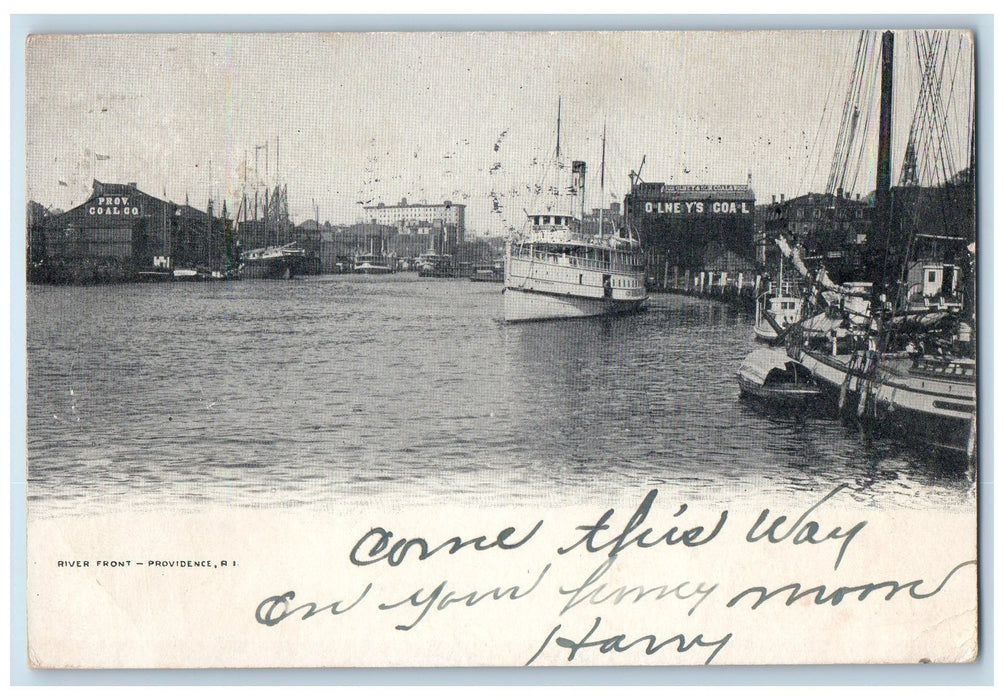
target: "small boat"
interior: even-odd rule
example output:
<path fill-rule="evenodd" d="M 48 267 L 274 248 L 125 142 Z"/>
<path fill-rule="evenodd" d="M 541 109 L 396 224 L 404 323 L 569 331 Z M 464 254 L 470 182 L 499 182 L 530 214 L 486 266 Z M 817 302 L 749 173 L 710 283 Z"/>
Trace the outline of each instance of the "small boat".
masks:
<path fill-rule="evenodd" d="M 419 272 L 419 277 L 453 277 L 452 271 L 454 267 L 452 256 L 445 254 L 437 254 L 433 252 L 427 252 L 415 260 L 415 267 Z"/>
<path fill-rule="evenodd" d="M 783 348 L 758 348 L 748 355 L 741 364 L 736 374 L 742 396 L 777 405 L 789 405 L 798 407 L 815 402 L 823 396 L 820 388 L 816 385 L 808 368 L 789 357 Z"/>
<path fill-rule="evenodd" d="M 356 256 L 353 271 L 356 273 L 372 275 L 373 274 L 389 274 L 393 272 L 393 268 L 382 255 L 376 254 L 365 254 Z"/>
<path fill-rule="evenodd" d="M 137 280 L 145 282 L 163 282 L 172 281 L 174 278 L 172 272 L 167 269 L 151 269 L 147 270 L 141 270 L 137 272 Z"/>
<path fill-rule="evenodd" d="M 772 345 L 779 345 L 784 341 L 786 327 L 799 321 L 802 316 L 802 299 L 798 294 L 798 289 L 791 281 L 786 281 L 784 269 L 784 255 L 780 260 L 777 284 L 770 284 L 767 290 L 757 298 L 755 313 L 754 333 L 757 341 Z"/>
<path fill-rule="evenodd" d="M 800 320 L 802 311 L 802 299 L 798 297 L 768 292 L 760 296 L 757 303 L 754 330 L 755 338 L 759 341 L 770 345 L 779 344 L 783 341 L 785 331 L 789 325 Z"/>
<path fill-rule="evenodd" d="M 504 269 L 499 266 L 477 266 L 469 279 L 474 282 L 504 282 Z"/>

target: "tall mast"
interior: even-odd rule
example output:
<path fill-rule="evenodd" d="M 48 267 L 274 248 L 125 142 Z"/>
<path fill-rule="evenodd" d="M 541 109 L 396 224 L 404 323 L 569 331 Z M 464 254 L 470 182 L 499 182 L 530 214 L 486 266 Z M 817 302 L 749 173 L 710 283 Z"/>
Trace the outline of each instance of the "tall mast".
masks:
<path fill-rule="evenodd" d="M 560 157 L 560 140 L 561 118 L 561 97 L 559 96 L 558 110 L 557 117 L 557 139 L 555 155 L 556 159 Z"/>
<path fill-rule="evenodd" d="M 603 217 L 605 197 L 604 175 L 605 171 L 605 124 L 604 122 L 602 141 L 601 154 L 600 192 L 601 196 L 600 200 L 599 229 L 598 233 L 602 238 L 603 232 Z"/>
<path fill-rule="evenodd" d="M 270 154 L 268 140 L 263 146 L 266 152 L 265 173 L 265 198 L 263 211 L 264 219 L 264 246 L 271 245 L 269 233 L 269 214 L 271 195 L 269 191 L 269 166 Z"/>
<path fill-rule="evenodd" d="M 893 80 L 893 33 L 887 30 L 882 36 L 881 59 L 881 90 L 878 153 L 876 180 L 875 217 L 870 259 L 873 287 L 873 310 L 885 292 L 887 251 L 889 240 L 891 165 L 892 90 Z"/>
<path fill-rule="evenodd" d="M 212 161 L 210 157 L 209 162 L 208 182 L 209 180 L 209 199 L 207 207 L 207 249 L 208 267 L 212 268 L 212 252 L 213 247 L 212 228 L 213 205 L 212 188 Z"/>

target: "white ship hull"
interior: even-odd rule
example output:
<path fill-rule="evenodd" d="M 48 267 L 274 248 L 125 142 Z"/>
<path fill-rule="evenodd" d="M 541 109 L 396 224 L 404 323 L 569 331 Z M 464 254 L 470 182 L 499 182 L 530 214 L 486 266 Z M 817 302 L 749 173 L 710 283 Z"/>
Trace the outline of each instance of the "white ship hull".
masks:
<path fill-rule="evenodd" d="M 504 298 L 504 319 L 509 322 L 584 317 L 639 311 L 647 299 L 642 270 L 616 269 L 609 265 L 601 265 L 576 256 L 543 255 L 536 260 L 510 256 L 507 263 Z"/>
<path fill-rule="evenodd" d="M 634 312 L 642 309 L 645 299 L 623 300 L 601 298 L 579 297 L 568 295 L 562 296 L 553 294 L 509 288 L 504 291 L 504 313 L 506 321 L 513 322 L 570 318 L 577 318 Z"/>

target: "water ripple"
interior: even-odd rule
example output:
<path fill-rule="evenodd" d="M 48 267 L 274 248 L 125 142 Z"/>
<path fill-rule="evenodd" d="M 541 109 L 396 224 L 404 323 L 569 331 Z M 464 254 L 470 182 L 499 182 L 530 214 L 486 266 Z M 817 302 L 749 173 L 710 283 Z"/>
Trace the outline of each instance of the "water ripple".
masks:
<path fill-rule="evenodd" d="M 836 420 L 766 415 L 739 401 L 733 371 L 753 344 L 748 318 L 713 301 L 655 294 L 646 313 L 632 316 L 522 325 L 500 324 L 502 298 L 496 285 L 396 275 L 390 278 L 323 277 L 289 281 L 28 289 L 28 448 L 31 509 L 39 513 L 104 511 L 117 508 L 188 508 L 211 502 L 255 508 L 326 507 L 384 499 L 437 503 L 569 505 L 600 495 L 613 501 L 636 498 L 650 488 L 671 490 L 675 498 L 708 501 L 773 498 L 849 484 L 860 503 L 920 508 L 971 507 L 973 490 L 960 472 L 892 443 L 866 439 Z"/>

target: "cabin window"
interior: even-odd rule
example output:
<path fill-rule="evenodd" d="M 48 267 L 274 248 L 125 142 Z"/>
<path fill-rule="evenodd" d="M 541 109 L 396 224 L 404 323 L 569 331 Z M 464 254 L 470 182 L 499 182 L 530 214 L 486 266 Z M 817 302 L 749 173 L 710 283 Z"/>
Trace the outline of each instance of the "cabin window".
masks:
<path fill-rule="evenodd" d="M 936 281 L 936 271 L 931 270 L 933 271 L 929 271 L 928 276 L 928 282 L 933 283 Z"/>

